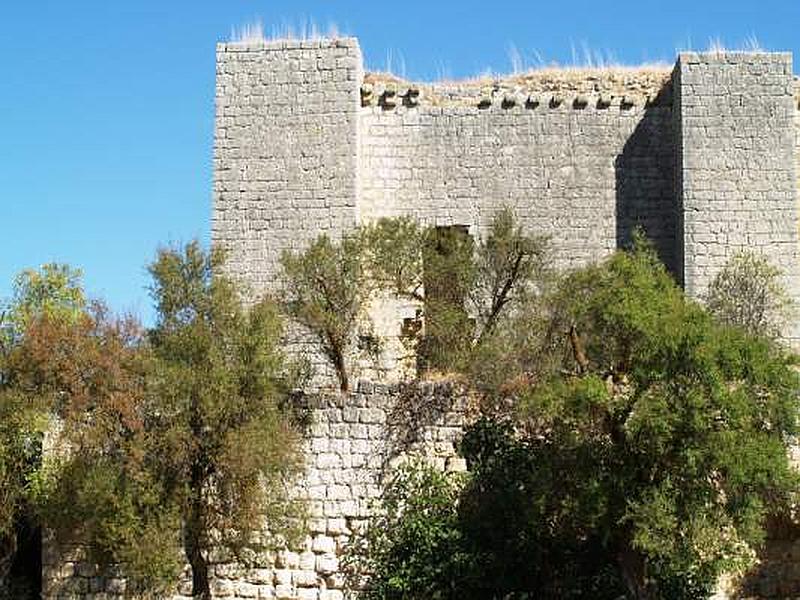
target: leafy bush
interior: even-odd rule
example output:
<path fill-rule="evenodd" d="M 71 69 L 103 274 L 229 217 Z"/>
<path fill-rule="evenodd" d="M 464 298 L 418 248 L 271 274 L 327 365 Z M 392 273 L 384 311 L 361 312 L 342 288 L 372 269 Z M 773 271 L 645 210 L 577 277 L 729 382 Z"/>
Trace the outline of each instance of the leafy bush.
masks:
<path fill-rule="evenodd" d="M 453 598 L 461 591 L 463 579 L 472 571 L 468 567 L 470 556 L 463 551 L 463 543 L 458 524 L 457 499 L 463 483 L 458 477 L 444 474 L 425 462 L 409 462 L 397 469 L 386 486 L 378 509 L 365 530 L 353 540 L 344 561 L 350 588 L 359 588 L 366 577 L 368 584 L 364 597 L 368 600 L 410 599 L 438 599 Z"/>
<path fill-rule="evenodd" d="M 431 370 L 467 372 L 475 362 L 476 352 L 518 311 L 539 297 L 552 278 L 549 262 L 549 240 L 525 232 L 510 209 L 504 208 L 493 215 L 484 239 L 474 240 L 462 226 L 421 228 L 413 219 L 406 217 L 381 219 L 363 229 L 367 255 L 368 273 L 378 287 L 389 290 L 400 297 L 421 302 L 424 326 L 419 332 L 417 351 L 421 371 Z"/>
<path fill-rule="evenodd" d="M 549 299 L 553 336 L 551 368 L 506 389 L 488 385 L 510 403 L 506 421 L 484 418 L 468 429 L 461 448 L 472 473 L 447 506 L 454 489 L 438 484 L 432 475 L 401 475 L 368 538 L 377 550 L 366 550 L 376 598 L 490 598 L 513 597 L 560 598 L 698 598 L 707 596 L 722 572 L 741 573 L 752 564 L 769 516 L 787 511 L 794 504 L 799 477 L 788 462 L 787 447 L 797 433 L 800 383 L 790 355 L 769 340 L 718 323 L 699 305 L 686 299 L 649 247 L 640 243 L 633 252 L 618 252 L 606 261 L 571 273 Z"/>
<path fill-rule="evenodd" d="M 314 240 L 307 249 L 300 253 L 285 252 L 281 259 L 284 277 L 283 304 L 288 314 L 314 337 L 336 373 L 341 391 L 348 391 L 350 384 L 350 354 L 357 337 L 358 326 L 366 322 L 367 303 L 373 288 L 365 270 L 365 250 L 363 237 L 359 231 L 336 242 L 323 235 Z"/>
<path fill-rule="evenodd" d="M 733 256 L 716 276 L 710 285 L 705 300 L 709 311 L 721 322 L 728 325 L 739 327 L 751 334 L 778 337 L 787 322 L 791 307 L 791 301 L 781 282 L 781 271 L 769 263 L 765 257 L 752 251 L 744 251 Z"/>

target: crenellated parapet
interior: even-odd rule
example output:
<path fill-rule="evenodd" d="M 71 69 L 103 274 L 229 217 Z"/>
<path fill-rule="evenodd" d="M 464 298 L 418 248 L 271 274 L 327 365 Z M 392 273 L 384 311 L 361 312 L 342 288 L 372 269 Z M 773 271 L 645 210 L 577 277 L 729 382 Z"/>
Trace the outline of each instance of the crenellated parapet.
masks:
<path fill-rule="evenodd" d="M 375 73 L 366 73 L 361 89 L 362 107 L 376 106 L 386 110 L 420 107 L 462 108 L 466 107 L 534 110 L 548 108 L 567 108 L 582 110 L 587 108 L 608 109 L 616 108 L 626 110 L 670 103 L 670 68 L 655 68 L 637 69 L 569 69 L 563 70 L 547 69 L 526 74 L 499 78 L 481 78 L 458 82 L 417 83 L 405 81 L 390 75 Z"/>

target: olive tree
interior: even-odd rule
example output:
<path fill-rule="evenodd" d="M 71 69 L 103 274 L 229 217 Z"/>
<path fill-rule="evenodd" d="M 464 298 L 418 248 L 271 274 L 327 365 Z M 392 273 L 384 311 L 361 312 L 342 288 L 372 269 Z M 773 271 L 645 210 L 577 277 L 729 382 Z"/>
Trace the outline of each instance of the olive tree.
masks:
<path fill-rule="evenodd" d="M 57 447 L 37 483 L 41 512 L 60 542 L 81 543 L 91 559 L 103 565 L 120 564 L 131 590 L 163 595 L 174 585 L 185 562 L 191 567 L 193 596 L 210 600 L 209 559 L 211 552 L 247 565 L 265 550 L 286 542 L 301 527 L 302 507 L 291 498 L 291 485 L 300 468 L 298 436 L 285 399 L 291 385 L 281 349 L 282 326 L 277 307 L 267 299 L 247 309 L 241 303 L 239 290 L 222 273 L 223 254 L 205 251 L 194 241 L 181 248 L 162 248 L 149 268 L 158 320 L 147 332 L 129 319 L 112 319 L 104 313 L 91 313 L 75 327 L 59 327 L 42 337 L 37 361 L 51 392 L 63 406 L 64 420 Z"/>

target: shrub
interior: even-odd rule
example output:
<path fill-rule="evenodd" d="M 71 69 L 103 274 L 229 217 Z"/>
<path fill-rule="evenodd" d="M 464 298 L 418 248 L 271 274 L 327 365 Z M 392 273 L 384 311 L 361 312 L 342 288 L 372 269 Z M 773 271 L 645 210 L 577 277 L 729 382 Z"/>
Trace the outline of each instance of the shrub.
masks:
<path fill-rule="evenodd" d="M 791 301 L 781 282 L 781 271 L 769 263 L 766 258 L 752 251 L 744 251 L 733 256 L 711 282 L 705 300 L 708 310 L 722 323 L 740 328 L 751 334 L 772 337 L 778 337 L 786 324 L 791 310 Z"/>

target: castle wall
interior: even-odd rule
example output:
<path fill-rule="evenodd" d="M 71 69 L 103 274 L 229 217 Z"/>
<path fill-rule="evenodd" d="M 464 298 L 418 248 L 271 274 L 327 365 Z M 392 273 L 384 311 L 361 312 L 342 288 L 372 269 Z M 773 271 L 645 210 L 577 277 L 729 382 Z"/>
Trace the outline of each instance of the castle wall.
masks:
<path fill-rule="evenodd" d="M 510 91 L 494 90 L 493 96 L 481 97 L 480 87 L 427 86 L 414 107 L 399 102 L 391 108 L 379 104 L 363 107 L 360 114 L 359 187 L 359 211 L 361 221 L 404 214 L 411 214 L 425 224 L 468 224 L 473 234 L 480 235 L 499 206 L 510 206 L 530 232 L 550 234 L 559 267 L 574 267 L 603 257 L 628 240 L 635 225 L 642 226 L 655 241 L 666 263 L 674 264 L 677 221 L 674 188 L 674 148 L 669 90 L 660 89 L 665 77 L 659 73 L 650 84 L 652 96 L 634 95 L 611 97 L 606 105 L 602 94 L 561 88 L 553 92 Z M 595 72 L 595 80 L 604 76 Z"/>
<path fill-rule="evenodd" d="M 232 43 L 218 45 L 212 229 L 213 242 L 229 250 L 229 272 L 261 292 L 272 284 L 282 250 L 302 248 L 309 240 L 324 232 L 336 237 L 356 223 L 356 183 L 357 113 L 362 67 L 361 53 L 355 38 L 333 40 Z"/>
<path fill-rule="evenodd" d="M 784 272 L 784 285 L 795 300 L 800 299 L 800 263 L 798 259 L 798 240 L 795 119 L 796 111 L 791 55 L 787 53 L 682 53 L 678 60 L 675 89 L 679 96 L 680 168 L 682 180 L 679 190 L 683 215 L 683 282 L 688 295 L 701 299 L 716 274 L 731 256 L 742 249 L 759 251 Z M 797 339 L 798 331 L 795 325 L 787 337 Z"/>
<path fill-rule="evenodd" d="M 798 202 L 800 202 L 800 80 L 795 79 L 795 114 L 795 137 L 796 141 L 795 156 L 795 168 L 797 180 L 797 192 Z"/>
<path fill-rule="evenodd" d="M 325 394 L 308 397 L 309 424 L 305 437 L 306 472 L 299 484 L 299 494 L 308 500 L 309 532 L 301 547 L 268 556 L 254 568 L 246 569 L 211 556 L 211 587 L 214 597 L 232 600 L 279 598 L 302 600 L 343 600 L 344 581 L 339 562 L 343 548 L 354 530 L 368 516 L 371 502 L 380 494 L 381 482 L 390 467 L 412 456 L 423 457 L 444 470 L 461 471 L 465 468 L 464 460 L 457 456 L 455 447 L 462 434 L 468 411 L 467 396 L 457 386 L 447 383 L 400 386 L 361 381 L 350 395 Z M 114 569 L 105 573 L 83 559 L 79 549 L 59 552 L 52 544 L 46 544 L 43 573 L 43 600 L 104 600 L 121 598 L 126 588 L 124 573 Z M 191 577 L 187 570 L 171 600 L 191 600 Z"/>
<path fill-rule="evenodd" d="M 454 84 L 414 84 L 364 75 L 358 42 L 351 39 L 220 44 L 217 54 L 217 110 L 215 139 L 213 241 L 229 250 L 228 270 L 260 292 L 273 288 L 281 251 L 300 248 L 321 232 L 336 237 L 355 225 L 385 216 L 411 214 L 425 224 L 470 226 L 473 235 L 481 235 L 498 206 L 512 206 L 530 232 L 551 234 L 558 267 L 577 266 L 603 257 L 627 241 L 636 225 L 642 227 L 691 294 L 698 298 L 722 265 L 738 249 L 758 249 L 784 270 L 790 291 L 798 298 L 797 179 L 800 168 L 800 118 L 795 99 L 788 54 L 682 54 L 671 78 L 668 70 L 569 73 L 565 72 Z M 343 597 L 339 557 L 355 526 L 367 516 L 387 467 L 406 454 L 423 454 L 443 468 L 458 470 L 465 467 L 454 451 L 467 413 L 465 396 L 448 385 L 414 388 L 362 382 L 351 394 L 321 394 L 310 399 L 311 422 L 305 446 L 307 469 L 298 491 L 310 501 L 310 533 L 302 548 L 267 558 L 259 568 L 245 571 L 224 562 L 213 566 L 216 598 L 289 598 L 339 600 Z M 68 560 L 54 552 L 45 554 L 46 598 L 69 597 L 92 599 L 118 597 L 126 582 L 120 577 L 104 577 L 78 557 Z M 376 311 L 378 330 L 396 337 L 401 316 L 413 316 L 415 306 L 387 303 Z M 800 588 L 795 575 L 782 574 L 780 590 L 770 569 L 751 584 L 755 593 L 767 598 Z M 182 581 L 175 599 L 186 599 L 188 581 Z M 782 553 L 770 568 L 782 568 Z M 790 556 L 800 555 L 793 541 Z"/>

